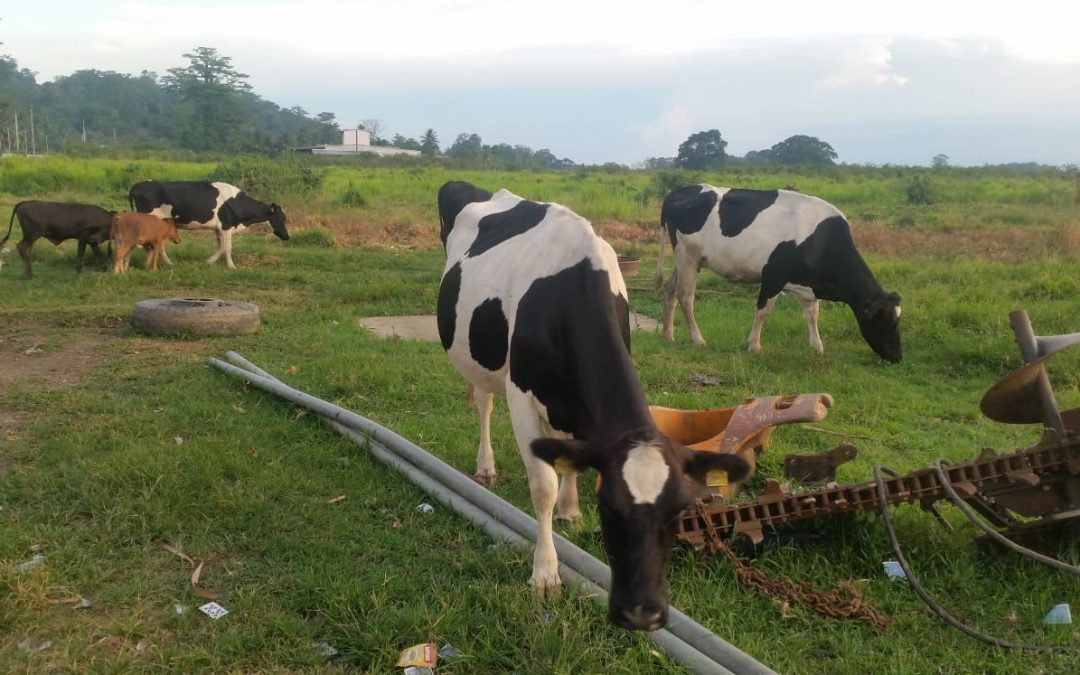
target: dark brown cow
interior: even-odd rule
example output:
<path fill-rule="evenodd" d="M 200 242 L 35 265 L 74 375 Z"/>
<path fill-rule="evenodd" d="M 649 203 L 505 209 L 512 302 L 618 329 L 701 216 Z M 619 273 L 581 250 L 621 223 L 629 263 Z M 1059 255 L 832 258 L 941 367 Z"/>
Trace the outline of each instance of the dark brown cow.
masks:
<path fill-rule="evenodd" d="M 89 245 L 97 257 L 102 255 L 99 244 L 109 240 L 111 223 L 113 213 L 94 205 L 75 203 L 65 203 L 31 200 L 19 202 L 13 209 L 7 234 L 0 241 L 1 247 L 10 237 L 14 220 L 18 216 L 23 236 L 17 247 L 23 262 L 25 278 L 33 278 L 30 253 L 31 248 L 37 239 L 44 238 L 56 245 L 68 239 L 78 239 L 77 264 L 77 273 L 82 271 L 85 247 Z"/>

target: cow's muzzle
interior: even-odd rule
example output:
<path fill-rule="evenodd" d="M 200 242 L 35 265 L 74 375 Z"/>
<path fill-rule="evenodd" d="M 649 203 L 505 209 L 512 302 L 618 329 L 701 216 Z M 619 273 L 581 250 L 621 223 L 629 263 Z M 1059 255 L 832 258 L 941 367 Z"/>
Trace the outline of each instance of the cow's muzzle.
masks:
<path fill-rule="evenodd" d="M 666 606 L 661 607 L 636 605 L 629 608 L 619 608 L 611 607 L 610 616 L 612 623 L 621 627 L 632 630 L 654 631 L 664 627 L 667 621 L 668 610 Z"/>

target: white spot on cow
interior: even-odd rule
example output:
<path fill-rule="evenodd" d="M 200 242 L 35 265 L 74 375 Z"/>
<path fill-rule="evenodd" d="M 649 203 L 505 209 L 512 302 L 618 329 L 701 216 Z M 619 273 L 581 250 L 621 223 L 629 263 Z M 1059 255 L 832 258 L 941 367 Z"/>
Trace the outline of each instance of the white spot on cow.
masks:
<path fill-rule="evenodd" d="M 901 316 L 901 308 L 898 304 L 895 308 L 895 315 L 898 320 Z"/>
<path fill-rule="evenodd" d="M 661 493 L 669 477 L 669 468 L 657 446 L 650 444 L 642 444 L 634 447 L 630 450 L 623 466 L 622 475 L 635 504 L 654 504 Z"/>

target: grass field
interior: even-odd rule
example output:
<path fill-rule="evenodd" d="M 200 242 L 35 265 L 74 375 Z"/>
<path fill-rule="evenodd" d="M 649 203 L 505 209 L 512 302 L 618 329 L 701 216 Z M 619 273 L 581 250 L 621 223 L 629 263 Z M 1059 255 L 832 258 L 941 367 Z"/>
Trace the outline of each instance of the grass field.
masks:
<path fill-rule="evenodd" d="M 36 279 L 24 282 L 14 253 L 0 272 L 0 671 L 391 672 L 399 650 L 423 641 L 449 642 L 465 656 L 439 673 L 681 673 L 642 636 L 608 626 L 602 607 L 574 592 L 541 603 L 527 589 L 532 554 L 497 545 L 442 508 L 427 516 L 414 509 L 429 498 L 304 412 L 211 370 L 204 360 L 233 348 L 292 385 L 372 418 L 469 473 L 473 470 L 478 427 L 462 381 L 437 344 L 378 338 L 357 325 L 357 316 L 432 313 L 443 262 L 432 201 L 446 170 L 321 167 L 321 186 L 308 196 L 282 199 L 296 236 L 286 244 L 261 231 L 236 237 L 233 272 L 202 264 L 213 238 L 195 232 L 169 251 L 176 265 L 153 273 L 134 268 L 123 278 L 93 271 L 74 276 L 74 244 L 34 246 Z M 756 291 L 702 273 L 697 312 L 708 347 L 694 348 L 679 321 L 674 345 L 648 333 L 634 334 L 633 354 L 651 403 L 686 408 L 729 406 L 750 395 L 827 391 L 837 403 L 818 428 L 778 428 L 758 475 L 779 476 L 782 457 L 854 442 L 861 454 L 840 470 L 840 481 L 865 481 L 876 463 L 906 472 L 940 458 L 965 461 L 987 446 L 1006 453 L 1036 441 L 1037 429 L 992 423 L 977 412 L 982 391 L 1021 362 L 1007 323 L 1010 310 L 1027 308 L 1038 334 L 1080 331 L 1080 217 L 1065 181 L 1047 202 L 983 198 L 915 207 L 896 199 L 835 201 L 853 216 L 861 246 L 883 286 L 904 296 L 904 362 L 885 366 L 864 344 L 846 306 L 824 306 L 820 324 L 826 355 L 811 354 L 797 303 L 782 299 L 765 328 L 761 355 L 744 352 Z M 894 618 L 884 633 L 738 590 L 729 564 L 678 549 L 669 572 L 673 605 L 782 673 L 1080 672 L 1076 627 L 1044 625 L 1040 619 L 1057 602 L 1080 606 L 1077 580 L 1014 555 L 972 546 L 975 529 L 950 507 L 943 510 L 958 530 L 949 534 L 918 508 L 897 510 L 898 533 L 923 582 L 960 618 L 1005 639 L 1067 647 L 1071 651 L 1033 654 L 992 649 L 940 624 L 904 584 L 886 579 L 881 562 L 893 558 L 879 518 L 867 514 L 828 523 L 825 542 L 769 549 L 753 563 L 768 574 L 827 588 L 852 579 L 865 600 Z M 463 173 L 462 178 L 572 205 L 593 219 L 619 250 L 643 256 L 642 274 L 630 280 L 632 309 L 658 317 L 659 297 L 650 284 L 656 254 L 654 197 L 635 202 L 623 216 L 599 199 L 614 180 L 645 191 L 655 180 L 638 174 L 573 176 Z M 209 296 L 257 302 L 264 317 L 260 334 L 243 338 L 165 339 L 141 336 L 129 326 L 131 305 L 140 298 Z M 35 197 L 123 205 L 126 174 L 107 189 L 42 180 L 39 192 L 11 183 L 6 164 L 0 174 L 0 204 Z M 495 492 L 530 511 L 525 480 L 503 404 L 497 404 L 493 430 L 501 481 Z M 216 622 L 196 612 L 188 564 L 159 546 L 162 540 L 205 562 L 201 580 L 232 613 Z M 1080 406 L 1080 355 L 1069 353 L 1050 361 L 1050 371 L 1062 408 Z M 562 533 L 602 558 L 594 503 L 584 498 L 585 524 Z M 1075 564 L 1080 560 L 1077 542 L 1062 542 L 1054 554 Z M 184 165 L 167 177 L 194 178 L 214 167 Z M 718 387 L 695 387 L 693 373 L 718 378 Z M 806 191 L 822 177 L 788 177 Z M 1001 196 L 991 183 L 965 190 Z M 327 659 L 316 645 L 326 642 L 340 653 Z M 861 194 L 841 176 L 833 188 Z M 82 597 L 93 604 L 78 610 L 65 601 Z M 362 199 L 341 200 L 350 183 Z M 20 571 L 37 554 L 43 562 Z"/>

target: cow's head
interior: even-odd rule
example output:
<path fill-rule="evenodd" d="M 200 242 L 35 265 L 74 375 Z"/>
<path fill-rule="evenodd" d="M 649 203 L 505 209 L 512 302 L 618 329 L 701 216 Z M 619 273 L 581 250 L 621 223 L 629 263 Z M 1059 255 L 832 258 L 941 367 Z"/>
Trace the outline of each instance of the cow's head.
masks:
<path fill-rule="evenodd" d="M 178 244 L 182 243 L 176 219 L 171 217 L 161 219 L 169 226 L 169 239 L 175 243 Z"/>
<path fill-rule="evenodd" d="M 895 363 L 901 361 L 902 353 L 900 331 L 901 297 L 895 292 L 864 302 L 855 312 L 860 329 L 864 338 L 874 351 L 884 360 Z"/>
<path fill-rule="evenodd" d="M 268 210 L 268 220 L 275 235 L 280 239 L 284 241 L 289 240 L 289 235 L 286 226 L 286 217 L 283 211 L 279 205 L 275 203 L 271 203 Z"/>
<path fill-rule="evenodd" d="M 741 480 L 749 471 L 747 463 L 736 455 L 694 451 L 657 434 L 651 439 L 637 437 L 606 444 L 578 440 L 538 439 L 531 444 L 533 454 L 557 468 L 567 466 L 579 471 L 591 467 L 599 471 L 603 479 L 598 494 L 598 507 L 604 543 L 612 573 L 609 601 L 609 618 L 616 625 L 635 630 L 657 630 L 665 625 L 668 612 L 666 569 L 674 544 L 676 518 L 692 503 L 710 471 L 724 471 L 728 481 Z"/>

